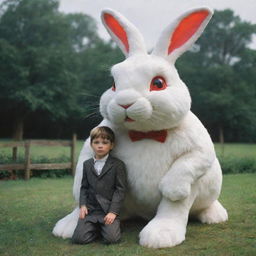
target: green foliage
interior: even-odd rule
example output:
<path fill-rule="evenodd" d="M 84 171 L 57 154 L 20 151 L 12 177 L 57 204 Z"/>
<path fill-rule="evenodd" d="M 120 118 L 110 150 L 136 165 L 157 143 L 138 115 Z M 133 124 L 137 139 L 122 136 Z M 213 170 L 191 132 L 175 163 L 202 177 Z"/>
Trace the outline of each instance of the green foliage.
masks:
<path fill-rule="evenodd" d="M 254 158 L 239 158 L 231 157 L 228 157 L 224 158 L 219 158 L 222 169 L 223 174 L 229 174 L 248 173 L 256 173 L 256 159 Z"/>
<path fill-rule="evenodd" d="M 110 66 L 122 59 L 121 52 L 110 43 L 106 43 L 98 38 L 96 22 L 89 16 L 81 13 L 73 14 L 65 14 L 58 11 L 59 0 L 13 0 L 5 1 L 0 7 L 0 72 L 4 74 L 0 79 L 0 115 L 6 120 L 10 119 L 15 120 L 16 130 L 25 123 L 38 129 L 36 124 L 43 119 L 53 126 L 57 124 L 57 129 L 61 131 L 67 129 L 70 134 L 80 126 L 90 124 L 91 120 L 86 119 L 86 116 L 96 115 L 99 120 L 98 105 L 99 97 L 112 83 L 109 73 Z M 20 139 L 21 135 L 15 138 Z"/>
<path fill-rule="evenodd" d="M 102 41 L 98 36 L 96 22 L 89 16 L 81 13 L 71 14 L 63 14 L 58 10 L 59 0 L 5 0 L 0 6 L 0 117 L 1 135 L 11 137 L 12 126 L 17 127 L 13 134 L 16 139 L 22 137 L 17 135 L 25 122 L 25 137 L 37 137 L 67 138 L 74 130 L 82 137 L 101 120 L 99 112 L 99 99 L 102 93 L 113 84 L 110 74 L 110 67 L 124 59 L 122 52 L 111 43 Z M 179 59 L 177 64 L 181 77 L 189 87 L 193 99 L 192 109 L 207 128 L 215 141 L 223 139 L 223 133 L 226 141 L 238 142 L 256 142 L 256 82 L 256 51 L 248 48 L 256 31 L 256 25 L 242 20 L 230 9 L 222 11 L 216 11 L 211 21 L 197 43 L 201 51 L 187 53 Z"/>
<path fill-rule="evenodd" d="M 256 78 L 254 69 L 256 60 L 256 51 L 248 48 L 253 36 L 256 32 L 256 25 L 243 21 L 230 10 L 216 11 L 210 23 L 197 43 L 201 50 L 197 52 L 190 52 L 184 55 L 178 63 L 179 70 L 181 71 L 181 76 L 186 82 L 190 89 L 193 101 L 192 109 L 207 127 L 216 139 L 219 132 L 219 139 L 223 131 L 227 141 L 241 141 L 254 142 L 256 139 L 255 133 L 256 125 L 256 106 L 255 102 L 256 92 L 255 80 Z"/>
<path fill-rule="evenodd" d="M 84 98 L 86 102 L 86 107 L 90 110 L 90 114 L 94 114 L 99 115 L 98 108 L 99 110 L 99 103 L 100 97 L 104 91 L 111 87 L 113 83 L 113 79 L 110 75 L 110 67 L 115 64 L 122 61 L 124 57 L 119 49 L 113 47 L 111 43 L 98 42 L 94 47 L 87 50 L 81 53 L 81 67 L 83 71 L 80 72 L 80 77 L 81 81 L 84 86 L 85 90 Z"/>
<path fill-rule="evenodd" d="M 234 57 L 239 57 L 247 49 L 248 45 L 252 42 L 252 38 L 256 31 L 256 25 L 251 24 L 250 22 L 244 21 L 238 16 L 236 16 L 232 10 L 228 9 L 220 11 L 215 10 L 214 16 L 201 37 L 198 42 L 199 45 L 204 58 L 204 64 L 210 66 L 218 64 L 219 65 L 232 65 L 234 61 Z"/>
<path fill-rule="evenodd" d="M 54 237 L 51 232 L 56 222 L 63 217 L 72 211 L 74 207 L 74 200 L 72 196 L 72 188 L 73 178 L 69 177 L 61 179 L 32 179 L 28 181 L 15 181 L 1 182 L 0 191 L 0 198 L 1 202 L 0 209 L 0 233 L 5 235 L 0 235 L 0 254 L 6 256 L 11 256 L 15 255 L 24 256 L 30 255 L 45 256 L 59 256 L 63 255 L 72 256 L 80 256 L 85 255 L 96 256 L 100 255 L 107 256 L 128 255 L 137 256 L 141 255 L 146 256 L 162 256 L 166 255 L 181 256 L 187 255 L 192 256 L 209 255 L 242 256 L 256 255 L 255 238 L 255 231 L 252 227 L 256 226 L 255 209 L 255 202 L 256 192 L 255 188 L 256 174 L 239 174 L 237 175 L 225 175 L 223 181 L 222 194 L 220 200 L 227 210 L 229 215 L 228 222 L 220 224 L 207 225 L 189 221 L 187 229 L 186 240 L 180 245 L 172 248 L 158 249 L 150 249 L 142 247 L 138 244 L 138 235 L 142 228 L 146 225 L 146 221 L 138 220 L 122 222 L 122 239 L 121 243 L 107 246 L 97 242 L 87 245 L 77 245 L 71 244 L 70 239 L 65 239 Z"/>
<path fill-rule="evenodd" d="M 224 144 L 224 148 L 222 144 L 215 144 L 215 149 L 222 168 L 223 174 L 250 173 L 256 173 L 256 144 L 244 144 L 233 143 L 229 144 Z M 32 163 L 64 163 L 70 161 L 70 147 L 54 146 L 32 146 L 31 149 L 31 153 Z M 32 178 L 35 177 L 62 177 L 66 175 L 70 175 L 70 170 L 36 170 L 31 173 Z M 0 148 L 0 163 L 3 164 L 13 163 L 11 155 L 11 148 Z M 17 158 L 17 163 L 24 163 L 24 148 L 19 148 Z M 78 159 L 78 155 L 80 154 L 84 141 L 80 140 L 81 141 L 77 141 L 76 148 L 76 159 Z M 6 178 L 10 178 L 10 173 L 6 171 L 0 171 L 0 179 Z M 24 176 L 24 171 L 16 171 L 17 177 L 22 179 Z"/>
<path fill-rule="evenodd" d="M 63 169 L 57 170 L 59 169 L 55 170 L 31 170 L 31 178 L 39 177 L 42 178 L 60 178 L 68 175 L 72 175 L 70 169 Z M 31 163 L 35 164 L 54 163 L 63 163 L 68 162 L 70 161 L 70 157 L 63 155 L 62 156 L 50 158 L 46 156 L 42 156 L 32 157 L 31 159 Z M 5 164 L 9 164 L 13 163 L 13 162 L 12 158 L 8 155 L 2 154 L 0 154 L 0 163 Z M 8 179 L 11 177 L 11 173 L 9 171 L 5 170 L 0 170 L 0 180 L 3 179 Z M 15 172 L 15 177 L 19 179 L 23 179 L 24 177 L 24 171 L 20 170 L 16 171 Z M 24 157 L 19 156 L 16 161 L 15 163 L 23 163 L 25 162 Z"/>
<path fill-rule="evenodd" d="M 60 120 L 66 120 L 72 116 L 79 118 L 86 113 L 84 107 L 80 103 L 80 96 L 83 91 L 77 70 L 80 64 L 79 57 L 79 52 L 86 49 L 99 40 L 96 31 L 96 25 L 93 19 L 84 14 L 76 14 L 64 15 L 58 11 L 58 0 L 12 0 L 6 1 L 0 6 L 0 51 L 1 55 L 0 60 L 0 72 L 5 74 L 0 80 L 0 103 L 1 111 L 5 111 L 15 119 L 19 118 L 23 121 L 33 113 L 41 111 L 48 114 L 51 119 Z"/>

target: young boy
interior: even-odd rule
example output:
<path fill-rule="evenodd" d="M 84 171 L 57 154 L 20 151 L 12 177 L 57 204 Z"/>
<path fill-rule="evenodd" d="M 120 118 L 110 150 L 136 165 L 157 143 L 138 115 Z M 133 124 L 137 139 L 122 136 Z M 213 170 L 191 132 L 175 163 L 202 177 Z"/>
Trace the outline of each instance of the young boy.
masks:
<path fill-rule="evenodd" d="M 90 143 L 94 153 L 94 157 L 84 162 L 83 169 L 83 175 L 80 192 L 80 214 L 78 222 L 72 238 L 72 242 L 82 244 L 90 243 L 97 238 L 99 233 L 103 238 L 103 242 L 108 244 L 118 242 L 121 236 L 119 215 L 121 206 L 124 199 L 126 187 L 126 171 L 124 163 L 120 160 L 110 155 L 110 151 L 113 149 L 115 137 L 113 132 L 109 127 L 102 126 L 93 129 L 90 134 Z"/>

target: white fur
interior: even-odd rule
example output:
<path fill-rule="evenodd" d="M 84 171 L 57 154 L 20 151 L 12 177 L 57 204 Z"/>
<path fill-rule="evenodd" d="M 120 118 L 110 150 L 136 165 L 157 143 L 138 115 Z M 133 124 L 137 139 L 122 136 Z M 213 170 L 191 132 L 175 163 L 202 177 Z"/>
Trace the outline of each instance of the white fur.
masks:
<path fill-rule="evenodd" d="M 107 30 L 114 39 L 126 57 L 130 56 L 134 54 L 146 53 L 146 49 L 145 45 L 144 40 L 137 28 L 124 17 L 119 13 L 110 9 L 106 9 L 105 12 L 102 12 L 101 19 Z M 117 22 L 123 27 L 127 34 L 127 38 L 129 43 L 129 51 L 128 53 L 126 49 L 120 40 L 112 31 L 106 24 L 104 17 L 104 14 L 108 14 L 114 17 Z"/>
<path fill-rule="evenodd" d="M 171 63 L 175 63 L 176 59 L 191 47 L 193 44 L 200 36 L 210 20 L 212 16 L 212 10 L 206 7 L 196 9 L 192 9 L 186 12 L 178 18 L 172 23 L 168 26 L 166 28 L 162 33 L 154 49 L 153 54 L 167 58 Z M 170 35 L 172 35 L 175 30 L 175 29 L 183 19 L 187 17 L 189 15 L 198 11 L 208 11 L 209 15 L 207 17 L 193 36 L 184 44 L 180 47 L 175 50 L 168 56 L 167 52 L 168 46 L 170 42 Z"/>
<path fill-rule="evenodd" d="M 210 9 L 204 9 L 209 11 L 209 16 L 191 39 L 174 52 L 175 57 L 162 56 L 163 51 L 156 50 L 152 55 L 148 55 L 139 46 L 131 55 L 126 54 L 127 58 L 124 62 L 114 65 L 111 71 L 116 85 L 116 91 L 108 90 L 102 95 L 100 103 L 100 110 L 104 120 L 100 125 L 110 126 L 114 130 L 117 140 L 112 154 L 126 162 L 129 188 L 125 202 L 122 217 L 140 216 L 151 221 L 143 229 L 140 234 L 140 244 L 147 247 L 158 248 L 175 246 L 185 240 L 186 227 L 189 215 L 196 217 L 203 223 L 218 223 L 227 220 L 228 216 L 226 211 L 217 200 L 221 190 L 222 177 L 220 165 L 216 157 L 213 144 L 207 131 L 195 115 L 190 111 L 191 99 L 187 87 L 181 80 L 174 66 L 175 58 L 187 49 L 197 38 L 203 30 L 210 18 L 211 14 Z M 148 139 L 132 142 L 128 135 L 128 130 L 149 131 L 166 129 L 168 133 L 167 140 L 163 143 Z M 78 201 L 82 176 L 82 163 L 93 155 L 88 138 L 81 152 L 78 163 L 73 187 L 74 197 Z M 74 212 L 64 218 L 57 223 L 53 231 L 56 236 L 68 237 L 72 235 L 78 216 L 76 208 Z M 163 76 L 167 83 L 167 89 L 159 91 L 150 91 L 150 85 L 152 78 L 157 76 Z M 107 10 L 128 30 L 129 44 L 134 41 L 130 37 L 134 29 L 120 14 Z M 179 18 L 164 32 L 166 38 L 166 31 L 171 35 L 179 22 L 198 9 L 188 12 Z M 120 46 L 122 42 L 110 33 Z M 125 121 L 126 117 L 132 118 L 134 122 Z M 139 37 L 137 29 L 133 38 Z M 120 105 L 132 105 L 125 109 Z M 164 42 L 161 47 L 169 47 Z"/>

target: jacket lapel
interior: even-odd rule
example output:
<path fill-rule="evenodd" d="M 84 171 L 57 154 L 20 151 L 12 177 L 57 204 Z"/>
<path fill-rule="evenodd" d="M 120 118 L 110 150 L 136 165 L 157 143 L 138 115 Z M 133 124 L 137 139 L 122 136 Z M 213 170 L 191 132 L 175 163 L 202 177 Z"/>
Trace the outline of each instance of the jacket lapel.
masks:
<path fill-rule="evenodd" d="M 112 157 L 111 158 L 110 154 L 102 170 L 100 175 L 98 177 L 100 178 L 106 174 L 111 168 L 113 164 Z"/>
<path fill-rule="evenodd" d="M 89 162 L 91 171 L 94 175 L 98 177 L 98 175 L 94 167 L 94 159 L 93 158 L 89 160 L 91 161 Z"/>

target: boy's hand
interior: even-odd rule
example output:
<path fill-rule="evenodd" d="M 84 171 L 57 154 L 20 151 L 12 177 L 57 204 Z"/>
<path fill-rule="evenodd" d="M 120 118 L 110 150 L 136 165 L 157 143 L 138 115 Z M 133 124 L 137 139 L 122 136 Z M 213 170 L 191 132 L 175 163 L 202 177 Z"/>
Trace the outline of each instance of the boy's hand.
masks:
<path fill-rule="evenodd" d="M 114 221 L 117 215 L 113 213 L 108 213 L 104 218 L 105 224 L 108 225 L 112 224 Z"/>
<path fill-rule="evenodd" d="M 87 214 L 88 214 L 88 210 L 86 206 L 81 206 L 80 209 L 79 217 L 80 219 L 84 219 Z"/>

